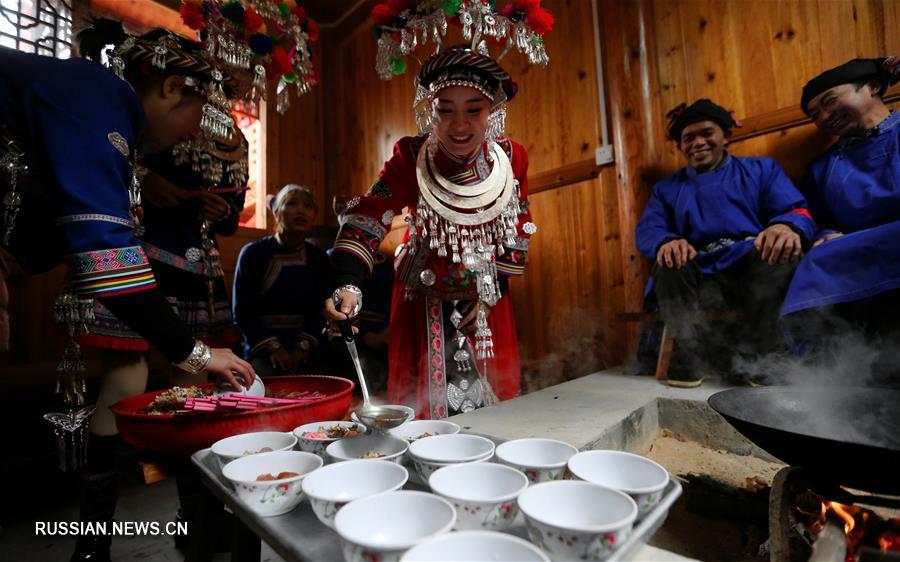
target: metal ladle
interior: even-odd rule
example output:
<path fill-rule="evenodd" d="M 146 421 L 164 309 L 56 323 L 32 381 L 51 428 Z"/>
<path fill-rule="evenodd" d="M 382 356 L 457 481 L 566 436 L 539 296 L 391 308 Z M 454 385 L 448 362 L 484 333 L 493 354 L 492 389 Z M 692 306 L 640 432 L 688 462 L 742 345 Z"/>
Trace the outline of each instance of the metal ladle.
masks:
<path fill-rule="evenodd" d="M 365 376 L 362 369 L 354 339 L 350 320 L 348 318 L 337 322 L 339 328 L 346 345 L 356 371 L 363 397 L 363 404 L 354 411 L 357 418 L 362 424 L 368 427 L 381 430 L 389 430 L 406 422 L 413 412 L 411 408 L 397 405 L 377 406 L 371 403 Z"/>

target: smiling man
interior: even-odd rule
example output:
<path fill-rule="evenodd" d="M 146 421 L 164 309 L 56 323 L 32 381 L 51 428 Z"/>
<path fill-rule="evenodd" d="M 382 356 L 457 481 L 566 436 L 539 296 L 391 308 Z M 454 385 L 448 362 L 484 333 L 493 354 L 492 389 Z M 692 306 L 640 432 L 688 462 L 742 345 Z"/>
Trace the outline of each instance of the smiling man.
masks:
<path fill-rule="evenodd" d="M 739 125 L 727 110 L 705 98 L 689 106 L 682 104 L 668 114 L 668 132 L 688 161 L 686 167 L 655 185 L 636 232 L 638 249 L 654 262 L 652 288 L 669 333 L 677 341 L 669 372 L 669 385 L 684 387 L 698 386 L 702 381 L 701 367 L 694 359 L 700 356 L 703 320 L 700 309 L 708 303 L 741 310 L 746 318 L 736 342 L 743 351 L 754 354 L 777 350 L 782 345 L 775 325 L 783 296 L 804 247 L 811 241 L 815 228 L 804 199 L 775 161 L 769 158 L 733 157 L 726 150 L 732 128 Z"/>
<path fill-rule="evenodd" d="M 897 327 L 896 313 L 900 303 L 900 210 L 900 112 L 889 110 L 883 99 L 886 89 L 900 79 L 900 56 L 876 59 L 855 59 L 826 71 L 809 81 L 803 88 L 801 106 L 820 130 L 838 138 L 825 154 L 808 166 L 802 187 L 820 227 L 813 249 L 800 264 L 785 301 L 784 314 L 790 314 L 830 306 L 839 316 L 860 322 L 871 334 Z"/>

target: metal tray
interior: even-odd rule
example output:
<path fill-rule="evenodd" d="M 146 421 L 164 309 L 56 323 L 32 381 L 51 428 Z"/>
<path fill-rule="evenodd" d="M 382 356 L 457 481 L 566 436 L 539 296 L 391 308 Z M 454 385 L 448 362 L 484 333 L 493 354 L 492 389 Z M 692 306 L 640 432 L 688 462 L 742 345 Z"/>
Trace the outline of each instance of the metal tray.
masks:
<path fill-rule="evenodd" d="M 318 521 L 306 497 L 293 511 L 278 517 L 261 517 L 248 509 L 238 500 L 230 485 L 222 476 L 212 452 L 208 448 L 194 453 L 192 460 L 200 471 L 204 484 L 257 536 L 288 562 L 301 561 L 343 561 L 340 537 L 336 532 Z M 638 522 L 629 536 L 611 558 L 615 562 L 632 560 L 639 554 L 642 548 L 664 522 L 671 506 L 682 492 L 682 486 L 675 480 L 671 478 L 659 503 L 643 520 Z M 529 540 L 521 511 L 507 533 Z M 430 491 L 427 486 L 417 482 L 408 482 L 406 489 Z"/>

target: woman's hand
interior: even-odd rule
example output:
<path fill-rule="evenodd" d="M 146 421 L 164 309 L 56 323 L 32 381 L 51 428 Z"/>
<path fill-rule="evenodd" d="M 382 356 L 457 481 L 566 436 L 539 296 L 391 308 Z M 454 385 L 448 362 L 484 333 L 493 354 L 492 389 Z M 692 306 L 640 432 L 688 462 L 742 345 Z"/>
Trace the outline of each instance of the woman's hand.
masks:
<path fill-rule="evenodd" d="M 248 388 L 252 385 L 256 375 L 251 365 L 238 357 L 230 349 L 215 348 L 211 350 L 211 356 L 206 368 L 207 372 L 216 376 L 219 383 L 228 383 L 238 392 L 242 391 L 242 386 Z M 239 376 L 243 383 L 238 380 Z"/>
<path fill-rule="evenodd" d="M 272 367 L 283 371 L 290 372 L 295 369 L 296 365 L 291 353 L 282 347 L 280 347 L 270 353 L 269 357 Z"/>
<path fill-rule="evenodd" d="M 207 220 L 213 222 L 218 222 L 227 218 L 231 211 L 231 208 L 224 198 L 217 194 L 205 191 L 201 191 L 197 193 L 200 201 L 202 215 Z"/>
<path fill-rule="evenodd" d="M 339 309 L 335 304 L 332 298 L 326 299 L 324 306 L 324 314 L 331 330 L 337 330 L 336 322 L 353 318 L 351 314 L 355 309 L 357 305 L 358 299 L 357 295 L 349 291 L 338 291 L 339 303 Z M 358 328 L 354 326 L 352 328 L 354 334 L 358 333 Z"/>
<path fill-rule="evenodd" d="M 176 206 L 189 197 L 189 192 L 155 173 L 149 172 L 144 178 L 141 184 L 141 194 L 144 199 L 152 205 L 159 208 L 171 208 Z"/>

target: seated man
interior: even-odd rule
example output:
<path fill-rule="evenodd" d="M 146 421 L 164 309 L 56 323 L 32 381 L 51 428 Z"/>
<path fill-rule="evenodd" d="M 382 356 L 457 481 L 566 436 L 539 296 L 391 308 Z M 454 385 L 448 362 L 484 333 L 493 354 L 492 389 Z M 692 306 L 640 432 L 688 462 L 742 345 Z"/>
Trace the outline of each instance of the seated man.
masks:
<path fill-rule="evenodd" d="M 900 306 L 900 185 L 900 112 L 888 110 L 882 98 L 888 86 L 900 80 L 900 56 L 881 59 L 855 59 L 826 71 L 809 81 L 803 88 L 801 106 L 820 130 L 839 138 L 825 154 L 808 166 L 802 188 L 821 227 L 813 249 L 799 265 L 786 297 L 783 312 L 801 320 L 807 332 L 811 316 L 835 313 L 862 326 L 868 336 L 883 336 L 897 327 L 897 311 Z"/>
<path fill-rule="evenodd" d="M 744 332 L 736 343 L 754 353 L 775 351 L 781 343 L 776 323 L 783 296 L 804 245 L 811 241 L 815 228 L 803 197 L 773 159 L 730 156 L 726 150 L 732 128 L 738 125 L 727 110 L 706 99 L 702 99 L 689 106 L 683 104 L 669 113 L 668 133 L 687 158 L 687 166 L 655 185 L 636 232 L 638 249 L 647 257 L 655 260 L 651 285 L 670 336 L 675 338 L 675 347 L 668 374 L 668 384 L 681 387 L 698 386 L 703 380 L 693 359 L 702 350 L 699 346 L 704 317 L 700 312 L 701 304 L 712 300 L 723 301 L 726 306 L 739 308 L 745 316 Z"/>

